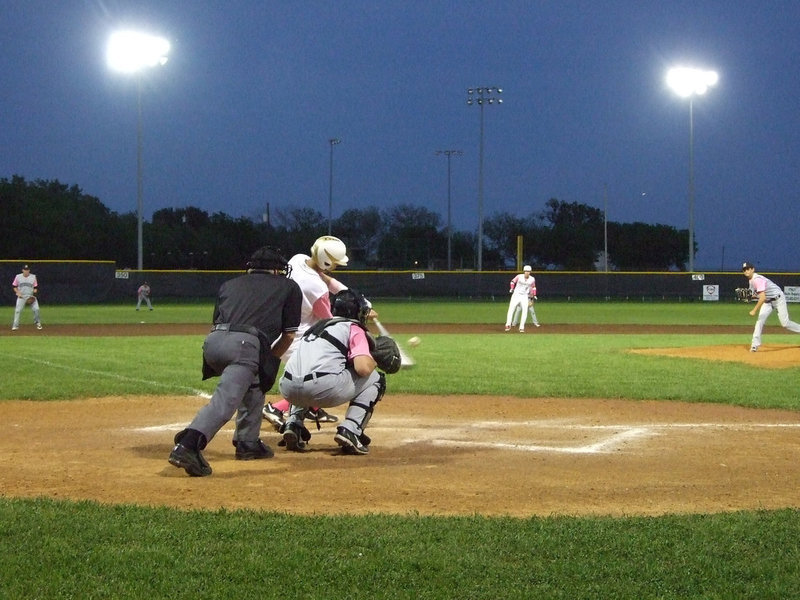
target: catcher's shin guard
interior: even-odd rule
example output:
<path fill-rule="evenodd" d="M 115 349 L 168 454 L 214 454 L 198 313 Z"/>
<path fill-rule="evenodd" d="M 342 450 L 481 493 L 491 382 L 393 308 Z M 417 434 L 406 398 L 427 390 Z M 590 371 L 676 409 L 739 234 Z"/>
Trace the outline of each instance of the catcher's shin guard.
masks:
<path fill-rule="evenodd" d="M 373 384 L 369 386 L 357 397 L 351 401 L 345 415 L 345 421 L 349 421 L 356 426 L 358 435 L 362 434 L 364 429 L 370 421 L 375 406 L 381 399 L 385 393 L 386 389 L 386 379 L 384 373 L 379 373 L 378 380 Z"/>

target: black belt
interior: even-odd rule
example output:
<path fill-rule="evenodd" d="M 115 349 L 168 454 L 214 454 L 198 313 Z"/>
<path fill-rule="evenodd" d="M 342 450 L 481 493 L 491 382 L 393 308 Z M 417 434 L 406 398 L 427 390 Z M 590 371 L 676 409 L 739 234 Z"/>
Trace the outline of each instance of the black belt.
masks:
<path fill-rule="evenodd" d="M 225 331 L 245 333 L 250 334 L 257 337 L 259 336 L 259 332 L 257 328 L 252 326 L 241 325 L 225 323 L 217 324 L 212 327 L 211 331 Z"/>
<path fill-rule="evenodd" d="M 302 381 L 305 382 L 309 381 L 315 378 L 333 374 L 334 373 L 320 372 L 309 374 L 304 376 Z M 283 377 L 290 381 L 295 378 L 288 372 L 284 372 Z"/>
<path fill-rule="evenodd" d="M 781 296 L 779 294 L 779 296 L 772 298 L 766 300 L 766 302 L 770 303 L 776 301 L 774 300 L 778 300 Z"/>

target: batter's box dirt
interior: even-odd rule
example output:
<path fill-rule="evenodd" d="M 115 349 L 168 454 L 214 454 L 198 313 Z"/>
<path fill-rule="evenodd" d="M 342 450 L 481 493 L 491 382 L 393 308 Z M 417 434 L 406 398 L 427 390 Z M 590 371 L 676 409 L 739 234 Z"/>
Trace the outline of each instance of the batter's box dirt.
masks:
<path fill-rule="evenodd" d="M 255 509 L 303 514 L 380 513 L 458 515 L 632 515 L 800 507 L 800 413 L 788 411 L 759 410 L 703 404 L 595 399 L 532 399 L 455 396 L 430 398 L 388 394 L 378 405 L 369 432 L 373 440 L 368 456 L 343 456 L 333 439 L 335 428 L 329 424 L 313 434 L 310 453 L 296 454 L 277 448 L 278 434 L 264 426 L 262 438 L 277 451 L 273 460 L 235 461 L 230 428 L 221 431 L 204 452 L 214 471 L 210 477 L 192 478 L 167 463 L 175 428 L 188 422 L 207 400 L 195 397 L 132 397 L 93 399 L 65 402 L 2 402 L 0 406 L 4 435 L 0 437 L 0 494 L 6 497 L 46 497 L 196 509 Z"/>

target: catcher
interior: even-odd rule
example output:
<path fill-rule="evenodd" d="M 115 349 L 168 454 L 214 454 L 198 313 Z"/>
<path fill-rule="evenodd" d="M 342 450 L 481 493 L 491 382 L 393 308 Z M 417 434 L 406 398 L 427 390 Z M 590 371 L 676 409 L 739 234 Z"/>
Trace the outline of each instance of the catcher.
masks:
<path fill-rule="evenodd" d="M 281 394 L 291 403 L 289 415 L 281 430 L 283 434 L 283 445 L 290 451 L 303 451 L 311 436 L 304 424 L 304 417 L 308 408 L 317 406 L 327 408 L 349 403 L 343 423 L 338 427 L 334 439 L 346 454 L 368 454 L 371 440 L 364 432 L 376 405 L 385 393 L 386 385 L 385 374 L 375 370 L 380 369 L 387 373 L 397 373 L 401 363 L 399 349 L 390 337 L 383 335 L 374 340 L 365 327 L 371 306 L 362 295 L 350 288 L 339 292 L 333 297 L 332 308 L 333 318 L 321 320 L 306 331 L 287 364 L 279 385 Z"/>
<path fill-rule="evenodd" d="M 30 306 L 33 312 L 33 317 L 36 328 L 41 330 L 42 326 L 40 318 L 40 307 L 36 295 L 39 291 L 37 278 L 35 274 L 31 273 L 29 265 L 25 264 L 22 268 L 22 272 L 16 275 L 13 281 L 12 286 L 15 294 L 17 298 L 15 308 L 12 327 L 12 331 L 19 330 L 21 312 L 26 306 Z"/>

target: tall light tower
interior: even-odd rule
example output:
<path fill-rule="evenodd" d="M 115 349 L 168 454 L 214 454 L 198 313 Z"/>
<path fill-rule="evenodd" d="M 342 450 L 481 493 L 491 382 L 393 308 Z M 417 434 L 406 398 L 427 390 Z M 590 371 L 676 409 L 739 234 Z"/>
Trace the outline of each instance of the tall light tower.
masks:
<path fill-rule="evenodd" d="M 328 140 L 330 145 L 329 170 L 329 204 L 328 227 L 328 235 L 332 235 L 332 203 L 333 181 L 333 150 L 334 146 L 340 144 L 341 140 L 337 138 L 332 138 Z"/>
<path fill-rule="evenodd" d="M 170 43 L 164 38 L 136 31 L 120 31 L 112 34 L 109 39 L 107 47 L 107 63 L 111 69 L 122 73 L 136 75 L 137 81 L 137 110 L 138 114 L 137 123 L 137 270 L 143 270 L 143 203 L 142 158 L 142 73 L 145 69 L 165 64 L 170 47 Z"/>
<path fill-rule="evenodd" d="M 694 272 L 694 200 L 695 194 L 693 156 L 693 96 L 706 94 L 709 87 L 716 85 L 718 81 L 718 74 L 714 71 L 710 71 L 684 67 L 677 67 L 669 70 L 666 77 L 667 84 L 678 96 L 689 99 L 689 230 L 689 272 Z"/>
<path fill-rule="evenodd" d="M 480 109 L 480 131 L 479 154 L 478 209 L 478 245 L 477 270 L 482 272 L 483 226 L 483 197 L 484 193 L 483 178 L 484 148 L 484 105 L 489 104 L 502 104 L 503 100 L 498 96 L 502 93 L 503 89 L 495 86 L 485 87 L 467 88 L 467 105 L 471 106 L 476 103 Z"/>
<path fill-rule="evenodd" d="M 460 150 L 437 150 L 435 155 L 445 155 L 447 158 L 447 242 L 447 269 L 452 271 L 451 250 L 452 237 L 451 220 L 451 156 L 460 156 L 464 153 Z"/>

